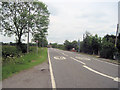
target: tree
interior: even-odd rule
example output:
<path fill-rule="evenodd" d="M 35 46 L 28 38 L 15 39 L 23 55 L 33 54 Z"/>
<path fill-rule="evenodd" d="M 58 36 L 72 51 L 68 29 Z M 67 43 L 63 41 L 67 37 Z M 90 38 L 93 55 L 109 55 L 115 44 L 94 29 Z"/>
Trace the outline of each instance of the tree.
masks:
<path fill-rule="evenodd" d="M 67 40 L 65 40 L 64 45 L 66 50 L 71 50 L 73 48 L 71 42 L 70 42 Z"/>
<path fill-rule="evenodd" d="M 40 2 L 21 2 L 17 3 L 13 2 L 2 2 L 2 27 L 3 29 L 1 31 L 4 35 L 11 36 L 15 35 L 17 38 L 18 47 L 19 45 L 20 47 L 22 42 L 21 39 L 22 41 L 22 36 L 26 35 L 28 33 L 28 29 L 29 27 L 29 32 L 33 35 L 34 35 L 39 32 L 47 32 L 47 30 L 49 22 L 49 13 L 47 7 L 44 3 Z"/>
<path fill-rule="evenodd" d="M 33 34 L 33 38 L 34 40 L 38 40 L 39 41 L 39 45 L 43 47 L 47 45 L 48 43 L 46 38 L 48 26 L 49 24 L 49 14 L 50 14 L 47 9 L 47 6 L 44 4 L 40 2 L 34 2 L 33 5 L 34 3 L 35 12 L 39 13 L 37 15 L 36 13 L 34 14 L 35 18 L 35 26 L 37 26 L 33 29 L 35 29 L 33 33 L 31 34 Z"/>
<path fill-rule="evenodd" d="M 99 53 L 101 46 L 101 39 L 102 38 L 98 37 L 97 33 L 95 36 L 92 36 L 92 42 L 91 46 L 92 48 L 93 54 L 99 54 Z"/>
<path fill-rule="evenodd" d="M 35 41 L 33 42 L 38 41 L 38 46 L 42 47 L 46 47 L 48 44 L 48 42 L 45 35 L 44 37 L 40 35 L 42 34 L 38 33 L 37 35 L 36 33 L 33 37 L 33 41 Z"/>
<path fill-rule="evenodd" d="M 19 3 L 11 2 L 2 2 L 2 31 L 4 35 L 10 36 L 14 35 L 17 36 L 17 40 L 18 40 L 17 42 L 20 47 L 21 44 L 21 37 L 27 33 L 27 29 L 28 13 L 27 4 L 23 2 Z"/>
<path fill-rule="evenodd" d="M 101 46 L 100 56 L 104 58 L 108 58 L 113 59 L 114 54 L 116 51 L 116 49 L 114 44 L 115 38 L 114 40 L 113 35 L 108 35 L 104 36 L 104 38 L 102 40 L 102 48 Z"/>
<path fill-rule="evenodd" d="M 97 33 L 95 36 L 92 35 L 88 32 L 87 31 L 84 35 L 84 38 L 82 42 L 81 43 L 81 51 L 85 53 L 92 54 L 99 54 L 101 47 L 101 39 L 102 38 L 98 37 Z"/>
<path fill-rule="evenodd" d="M 93 53 L 92 50 L 92 35 L 88 32 L 87 32 L 83 35 L 85 35 L 83 40 L 82 44 L 81 48 L 82 46 L 81 51 L 83 51 L 85 53 L 92 54 Z"/>
<path fill-rule="evenodd" d="M 72 48 L 75 48 L 75 50 L 78 50 L 78 42 L 75 40 L 73 41 L 72 41 L 71 45 L 72 43 Z"/>
<path fill-rule="evenodd" d="M 51 42 L 52 48 L 58 48 L 58 44 L 56 43 L 52 43 Z"/>

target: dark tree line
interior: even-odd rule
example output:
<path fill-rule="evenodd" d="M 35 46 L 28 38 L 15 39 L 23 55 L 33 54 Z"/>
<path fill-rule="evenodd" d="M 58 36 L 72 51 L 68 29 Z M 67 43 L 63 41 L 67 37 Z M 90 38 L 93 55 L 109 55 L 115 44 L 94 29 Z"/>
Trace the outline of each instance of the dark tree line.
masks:
<path fill-rule="evenodd" d="M 106 35 L 102 38 L 97 35 L 97 34 L 93 36 L 93 35 L 88 32 L 87 31 L 84 35 L 83 41 L 80 42 L 80 52 L 86 53 L 89 54 L 99 55 L 99 56 L 104 58 L 115 59 L 114 55 L 115 56 L 116 56 L 117 59 L 120 59 L 120 32 L 119 34 L 117 38 L 118 38 L 117 42 L 117 46 L 115 48 L 115 40 L 116 36 L 112 35 L 108 35 L 108 34 Z M 67 40 L 65 40 L 64 44 L 60 46 L 62 46 L 62 48 L 57 46 L 59 46 L 59 44 L 55 43 L 50 45 L 54 46 L 52 47 L 55 48 L 59 48 L 67 50 L 72 50 L 72 48 L 76 48 L 75 49 L 77 52 L 79 48 L 78 45 L 78 41 L 75 40 L 71 42 Z"/>
<path fill-rule="evenodd" d="M 119 33 L 117 44 L 116 48 L 115 45 L 115 40 L 116 36 L 112 35 L 108 35 L 108 34 L 103 37 L 104 38 L 98 37 L 97 33 L 95 36 L 93 36 L 88 33 L 86 33 L 84 38 L 82 42 L 81 43 L 81 52 L 87 53 L 90 54 L 94 54 L 99 55 L 104 58 L 107 58 L 114 59 L 114 55 L 119 54 L 120 54 L 120 48 L 119 50 L 120 44 L 120 37 L 119 39 L 120 35 Z"/>

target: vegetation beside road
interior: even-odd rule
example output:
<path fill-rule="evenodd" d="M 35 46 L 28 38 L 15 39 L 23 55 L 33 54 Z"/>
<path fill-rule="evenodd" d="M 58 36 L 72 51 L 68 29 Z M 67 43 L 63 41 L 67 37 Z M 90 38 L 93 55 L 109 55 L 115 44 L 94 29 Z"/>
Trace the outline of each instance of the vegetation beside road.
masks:
<path fill-rule="evenodd" d="M 80 42 L 80 52 L 83 53 L 89 54 L 92 55 L 97 55 L 101 57 L 101 58 L 112 59 L 110 60 L 115 59 L 116 59 L 120 61 L 120 32 L 119 34 L 117 38 L 118 38 L 116 47 L 115 44 L 115 40 L 116 36 L 112 35 L 108 35 L 108 34 L 103 37 L 103 38 L 98 36 L 97 34 L 95 35 L 93 35 L 88 32 L 86 32 L 83 37 L 83 41 Z M 70 51 L 73 47 L 78 53 L 79 49 L 78 41 L 75 40 L 71 42 L 67 40 L 65 40 L 64 44 L 60 44 L 62 45 L 55 43 L 51 43 L 51 44 L 53 48 L 57 48 Z"/>
<path fill-rule="evenodd" d="M 40 0 L 36 0 L 33 2 L 1 2 L 0 5 L 1 5 L 0 10 L 2 14 L 1 13 L 2 22 L 0 22 L 2 26 L 2 30 L 0 30 L 1 34 L 10 37 L 15 36 L 16 40 L 17 48 L 24 53 L 23 46 L 24 48 L 22 41 L 25 41 L 25 38 L 23 38 L 24 35 L 24 37 L 28 36 L 28 38 L 31 33 L 31 37 L 28 39 L 31 39 L 32 42 L 36 42 L 43 47 L 47 44 L 46 34 L 47 35 L 48 35 L 47 31 L 49 23 L 49 17 L 50 13 L 49 12 L 46 4 L 42 2 L 38 1 Z"/>
<path fill-rule="evenodd" d="M 3 45 L 2 52 L 2 66 L 3 64 L 2 70 L 2 74 L 3 78 L 1 79 L 4 79 L 12 75 L 13 74 L 25 69 L 29 68 L 40 63 L 41 63 L 47 59 L 47 49 L 45 48 L 39 48 L 38 51 L 38 55 L 37 53 L 36 46 L 41 47 L 46 47 L 48 43 L 46 36 L 48 35 L 47 31 L 49 23 L 49 17 L 50 13 L 49 12 L 46 4 L 37 0 L 34 2 L 1 2 L 0 5 L 1 5 L 0 10 L 2 14 L 1 16 L 2 20 L 2 30 L 0 30 L 1 34 L 10 37 L 14 37 L 16 38 L 14 43 L 12 42 L 8 43 L 2 42 L 2 47 Z M 27 40 L 28 43 L 23 43 L 24 40 L 25 42 L 25 37 L 29 38 Z M 34 45 L 36 47 L 33 47 Z M 31 44 L 30 42 L 31 39 Z M 32 47 L 30 47 L 31 45 Z"/>
<path fill-rule="evenodd" d="M 38 50 L 38 54 L 36 48 L 37 47 L 31 47 L 31 52 L 27 54 L 19 54 L 20 56 L 19 57 L 15 56 L 14 57 L 8 56 L 10 57 L 4 58 L 3 59 L 2 75 L 2 79 L 9 78 L 7 77 L 11 76 L 16 73 L 21 72 L 19 71 L 24 70 L 30 68 L 43 62 L 46 60 L 47 60 L 47 48 L 39 48 Z M 5 59 L 6 61 L 3 60 Z"/>

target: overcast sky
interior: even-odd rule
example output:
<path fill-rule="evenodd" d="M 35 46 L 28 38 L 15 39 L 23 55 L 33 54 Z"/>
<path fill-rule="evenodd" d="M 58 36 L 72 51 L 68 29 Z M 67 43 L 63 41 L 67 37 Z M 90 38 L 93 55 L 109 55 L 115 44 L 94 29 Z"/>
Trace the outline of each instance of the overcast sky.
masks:
<path fill-rule="evenodd" d="M 71 41 L 74 40 L 78 40 L 78 39 L 82 40 L 83 34 L 86 30 L 87 31 L 94 35 L 95 34 L 97 34 L 102 37 L 107 34 L 114 34 L 115 36 L 116 26 L 118 22 L 118 1 L 120 0 L 58 0 L 40 0 L 47 4 L 50 13 L 50 23 L 48 31 L 48 35 L 47 37 L 49 42 L 63 43 L 66 39 Z M 2 40 L 3 42 L 7 42 L 14 41 L 14 37 L 9 38 L 7 37 L 3 37 L 2 35 Z"/>

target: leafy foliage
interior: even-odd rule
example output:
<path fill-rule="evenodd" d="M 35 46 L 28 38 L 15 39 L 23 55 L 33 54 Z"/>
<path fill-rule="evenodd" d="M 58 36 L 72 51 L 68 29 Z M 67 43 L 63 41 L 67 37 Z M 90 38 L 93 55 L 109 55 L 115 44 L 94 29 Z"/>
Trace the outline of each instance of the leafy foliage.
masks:
<path fill-rule="evenodd" d="M 24 55 L 16 46 L 4 45 L 2 47 L 2 54 L 3 64 L 7 63 L 11 63 L 11 59 L 13 63 L 16 59 L 17 58 L 22 57 L 20 56 L 24 56 Z M 30 47 L 30 52 L 35 52 L 36 48 L 35 50 L 36 47 Z M 22 60 L 18 61 L 21 62 L 21 61 Z M 25 48 L 25 50 L 26 50 L 26 49 Z"/>
<path fill-rule="evenodd" d="M 40 34 L 42 38 L 44 38 L 47 32 L 49 21 L 49 13 L 47 7 L 44 3 L 38 1 L 36 2 L 2 2 L 2 7 L 0 9 L 2 13 L 2 23 L 1 21 L 2 27 L 3 29 L 1 31 L 4 35 L 11 36 L 15 35 L 17 39 L 18 46 L 22 49 L 23 48 L 21 44 L 22 42 L 22 36 L 26 36 L 29 31 L 32 35 L 38 34 L 38 33 Z"/>
<path fill-rule="evenodd" d="M 119 48 L 120 42 L 119 36 L 118 35 L 117 49 L 115 46 L 115 36 L 113 35 L 108 35 L 107 33 L 107 35 L 103 37 L 103 38 L 102 40 L 100 36 L 99 38 L 97 34 L 94 36 L 93 36 L 89 33 L 87 32 L 85 35 L 84 39 L 81 43 L 81 51 L 85 53 L 91 54 L 95 54 L 98 55 L 99 53 L 100 57 L 106 58 L 113 59 L 115 54 L 118 52 L 120 52 Z"/>
<path fill-rule="evenodd" d="M 104 37 L 102 41 L 102 47 L 100 52 L 100 56 L 104 58 L 108 58 L 113 59 L 114 54 L 117 50 L 115 47 L 114 43 L 115 41 L 115 36 L 111 35 L 113 36 L 107 35 L 105 36 Z"/>

